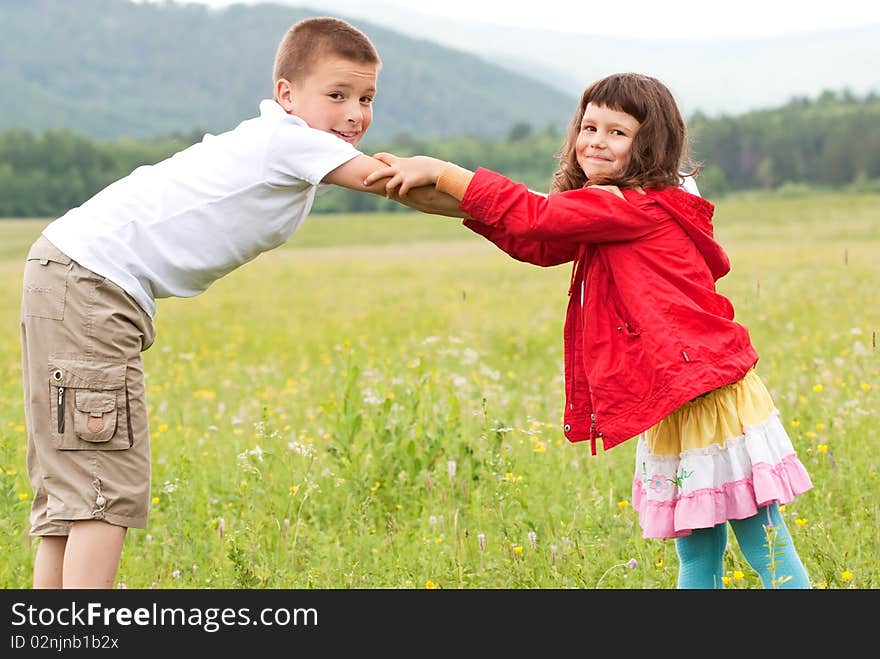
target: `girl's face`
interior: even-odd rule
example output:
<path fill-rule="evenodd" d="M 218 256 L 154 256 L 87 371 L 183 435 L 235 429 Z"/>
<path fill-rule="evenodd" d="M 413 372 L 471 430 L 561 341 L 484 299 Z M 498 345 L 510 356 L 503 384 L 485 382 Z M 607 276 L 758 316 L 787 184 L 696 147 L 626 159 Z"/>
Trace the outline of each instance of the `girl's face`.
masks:
<path fill-rule="evenodd" d="M 613 179 L 622 173 L 630 160 L 633 141 L 640 127 L 640 122 L 628 113 L 588 103 L 583 114 L 580 131 L 575 145 L 577 161 L 589 180 Z"/>

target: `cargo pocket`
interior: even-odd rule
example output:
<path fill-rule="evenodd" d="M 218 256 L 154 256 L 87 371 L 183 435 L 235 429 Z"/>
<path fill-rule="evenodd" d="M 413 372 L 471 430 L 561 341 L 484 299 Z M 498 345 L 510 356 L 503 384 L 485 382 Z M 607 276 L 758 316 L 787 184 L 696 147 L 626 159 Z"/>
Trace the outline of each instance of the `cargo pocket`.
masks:
<path fill-rule="evenodd" d="M 50 410 L 50 421 L 55 447 L 62 450 L 118 450 L 130 448 L 131 444 L 128 421 L 126 385 L 126 364 L 97 360 L 62 358 L 51 356 L 49 362 Z"/>
<path fill-rule="evenodd" d="M 22 315 L 57 320 L 63 320 L 66 300 L 68 277 L 72 260 L 57 249 L 46 240 L 38 240 L 32 247 L 27 257 L 23 281 Z"/>

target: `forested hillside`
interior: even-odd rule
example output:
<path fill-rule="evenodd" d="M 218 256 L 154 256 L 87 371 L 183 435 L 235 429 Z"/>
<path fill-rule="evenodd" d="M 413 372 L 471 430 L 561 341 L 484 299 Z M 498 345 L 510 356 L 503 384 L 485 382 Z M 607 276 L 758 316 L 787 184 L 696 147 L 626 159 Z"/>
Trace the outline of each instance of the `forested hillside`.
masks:
<path fill-rule="evenodd" d="M 880 97 L 857 98 L 829 92 L 814 100 L 797 99 L 780 108 L 716 119 L 696 116 L 691 123 L 694 154 L 703 167 L 697 179 L 702 193 L 710 198 L 742 190 L 758 189 L 796 191 L 811 187 L 838 189 L 880 190 Z M 202 138 L 200 133 L 141 142 L 129 140 L 99 142 L 70 132 L 53 131 L 37 134 L 25 131 L 0 131 L 0 217 L 54 216 L 79 203 L 137 166 L 155 162 Z M 556 153 L 563 139 L 562 130 L 537 129 L 520 122 L 499 139 L 454 138 L 417 140 L 409 136 L 383 142 L 372 140 L 363 149 L 368 153 L 385 150 L 404 155 L 426 153 L 470 167 L 485 166 L 524 182 L 534 189 L 548 190 L 556 164 Z M 401 208 L 379 197 L 335 189 L 318 198 L 317 211 L 361 211 Z"/>
<path fill-rule="evenodd" d="M 198 129 L 211 132 L 224 131 L 257 113 L 259 100 L 271 96 L 271 72 L 276 45 L 292 23 L 306 16 L 327 14 L 316 0 L 314 11 L 268 4 L 232 6 L 222 11 L 195 4 L 137 4 L 124 0 L 0 0 L 0 128 L 22 128 L 38 132 L 61 127 L 99 140 L 126 137 L 145 139 Z M 383 60 L 371 137 L 385 141 L 405 133 L 426 137 L 461 136 L 500 137 L 518 122 L 528 121 L 537 126 L 557 125 L 568 117 L 577 100 L 559 90 L 466 53 L 408 37 L 362 20 L 351 20 L 373 40 Z"/>
<path fill-rule="evenodd" d="M 751 112 L 737 116 L 713 118 L 697 115 L 689 120 L 695 152 L 705 166 L 703 173 L 707 188 L 718 193 L 749 188 L 771 189 L 798 184 L 834 187 L 880 179 L 880 96 L 872 94 L 860 99 L 848 93 L 836 93 L 829 91 L 814 100 L 803 98 L 792 99 L 785 107 Z"/>

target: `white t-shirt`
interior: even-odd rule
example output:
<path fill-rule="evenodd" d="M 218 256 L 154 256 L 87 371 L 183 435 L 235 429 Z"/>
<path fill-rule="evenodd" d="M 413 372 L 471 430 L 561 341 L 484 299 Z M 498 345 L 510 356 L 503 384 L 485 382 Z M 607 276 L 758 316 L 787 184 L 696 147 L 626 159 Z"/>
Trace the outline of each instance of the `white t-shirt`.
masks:
<path fill-rule="evenodd" d="M 697 184 L 693 177 L 689 176 L 685 176 L 683 179 L 683 183 L 681 187 L 686 191 L 697 196 L 701 196 L 700 195 Z"/>
<path fill-rule="evenodd" d="M 156 299 L 168 297 L 192 297 L 206 290 L 213 282 L 266 251 L 278 247 L 290 238 L 310 211 L 320 182 L 326 174 L 360 154 L 354 146 L 327 132 L 310 128 L 302 119 L 286 113 L 273 99 L 260 102 L 260 116 L 240 123 L 235 129 L 218 135 L 206 135 L 203 140 L 154 165 L 140 167 L 48 225 L 42 232 L 55 246 L 83 266 L 121 286 L 152 318 L 156 312 Z"/>

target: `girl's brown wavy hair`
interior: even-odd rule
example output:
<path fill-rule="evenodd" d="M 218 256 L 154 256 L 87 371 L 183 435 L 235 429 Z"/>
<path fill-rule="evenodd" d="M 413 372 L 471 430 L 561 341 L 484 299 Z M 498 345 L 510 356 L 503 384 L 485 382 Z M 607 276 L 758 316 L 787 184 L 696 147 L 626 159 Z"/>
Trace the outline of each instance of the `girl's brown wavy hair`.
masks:
<path fill-rule="evenodd" d="M 695 174 L 699 168 L 691 159 L 686 126 L 672 93 L 663 83 L 653 77 L 634 73 L 621 73 L 608 76 L 589 85 L 583 93 L 577 110 L 571 120 L 566 140 L 558 153 L 559 169 L 554 173 L 552 191 L 557 192 L 581 188 L 590 183 L 614 185 L 624 188 L 642 187 L 647 188 L 659 188 L 682 185 L 682 176 Z M 626 113 L 638 120 L 640 125 L 633 142 L 630 160 L 626 168 L 616 178 L 603 180 L 588 180 L 577 161 L 576 144 L 586 106 L 590 103 Z"/>

